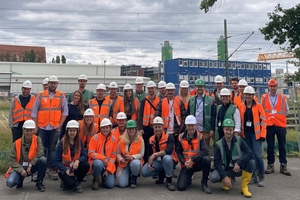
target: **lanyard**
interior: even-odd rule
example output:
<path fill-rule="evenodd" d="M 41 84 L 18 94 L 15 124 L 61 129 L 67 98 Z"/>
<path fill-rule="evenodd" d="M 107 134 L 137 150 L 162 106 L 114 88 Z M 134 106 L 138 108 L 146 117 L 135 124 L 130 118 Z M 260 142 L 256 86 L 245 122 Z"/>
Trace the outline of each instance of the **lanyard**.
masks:
<path fill-rule="evenodd" d="M 276 96 L 274 101 L 273 103 L 272 99 L 270 94 L 270 99 L 272 106 L 272 108 L 274 108 L 278 97 L 278 94 L 274 95 Z"/>
<path fill-rule="evenodd" d="M 199 107 L 203 101 L 203 96 L 200 101 L 196 106 L 196 110 L 198 110 Z"/>
<path fill-rule="evenodd" d="M 173 109 L 174 99 L 171 105 L 170 110 L 172 113 Z M 169 104 L 170 106 L 170 102 L 169 100 Z"/>
<path fill-rule="evenodd" d="M 252 117 L 250 117 L 252 106 L 250 108 L 246 108 L 247 117 L 247 121 L 250 121 L 250 118 Z"/>

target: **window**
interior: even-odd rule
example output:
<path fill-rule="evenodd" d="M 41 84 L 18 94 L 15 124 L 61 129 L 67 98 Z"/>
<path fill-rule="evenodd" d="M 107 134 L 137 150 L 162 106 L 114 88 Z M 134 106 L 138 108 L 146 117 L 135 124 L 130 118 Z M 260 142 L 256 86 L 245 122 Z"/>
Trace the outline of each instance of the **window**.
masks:
<path fill-rule="evenodd" d="M 179 60 L 179 66 L 183 66 L 183 61 L 181 60 Z"/>
<path fill-rule="evenodd" d="M 240 68 L 243 69 L 245 69 L 245 64 L 243 63 L 244 64 L 240 64 Z"/>
<path fill-rule="evenodd" d="M 193 61 L 190 60 L 189 62 L 189 66 L 192 67 L 193 67 Z"/>
<path fill-rule="evenodd" d="M 250 64 L 246 64 L 246 69 L 250 69 Z"/>
<path fill-rule="evenodd" d="M 266 78 L 264 78 L 264 83 L 267 83 L 268 81 L 268 79 Z"/>
<path fill-rule="evenodd" d="M 214 69 L 215 68 L 217 68 L 217 63 L 215 61 L 213 64 Z"/>
<path fill-rule="evenodd" d="M 193 75 L 190 75 L 189 80 L 191 81 L 195 80 L 194 79 Z"/>
<path fill-rule="evenodd" d="M 253 64 L 250 64 L 250 69 L 253 70 Z"/>
<path fill-rule="evenodd" d="M 233 63 L 231 63 L 231 68 L 234 69 L 236 68 L 236 65 Z"/>
<path fill-rule="evenodd" d="M 266 66 L 267 65 L 263 64 L 263 70 L 266 70 Z"/>
<path fill-rule="evenodd" d="M 209 62 L 209 67 L 212 68 L 213 67 L 213 63 L 211 62 Z"/>
<path fill-rule="evenodd" d="M 258 68 L 258 65 L 256 63 L 255 65 L 255 70 L 259 69 Z"/>
<path fill-rule="evenodd" d="M 204 60 L 203 65 L 206 69 L 208 67 L 208 63 L 209 62 L 205 61 Z"/>
<path fill-rule="evenodd" d="M 259 70 L 262 70 L 262 64 L 259 64 Z"/>
<path fill-rule="evenodd" d="M 198 61 L 194 61 L 194 67 L 198 67 Z"/>
<path fill-rule="evenodd" d="M 186 61 L 183 61 L 183 66 L 186 67 L 188 66 L 188 61 L 184 60 Z"/>

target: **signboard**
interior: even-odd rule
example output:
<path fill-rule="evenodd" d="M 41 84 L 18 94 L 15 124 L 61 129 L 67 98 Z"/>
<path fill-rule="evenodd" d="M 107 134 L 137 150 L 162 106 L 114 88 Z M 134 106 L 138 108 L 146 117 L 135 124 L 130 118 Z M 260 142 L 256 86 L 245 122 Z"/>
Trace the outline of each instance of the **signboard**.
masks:
<path fill-rule="evenodd" d="M 4 96 L 8 96 L 8 92 L 0 92 L 0 96 L 3 97 Z"/>

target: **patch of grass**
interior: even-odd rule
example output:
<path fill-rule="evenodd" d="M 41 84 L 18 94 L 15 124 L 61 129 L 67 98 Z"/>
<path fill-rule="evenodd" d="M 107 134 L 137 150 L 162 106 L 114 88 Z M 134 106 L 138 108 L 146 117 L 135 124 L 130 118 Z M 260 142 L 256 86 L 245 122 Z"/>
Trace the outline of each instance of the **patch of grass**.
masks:
<path fill-rule="evenodd" d="M 8 126 L 8 119 L 9 107 L 9 103 L 5 103 L 2 101 L 0 101 L 0 145 L 0 174 L 2 174 L 6 172 L 8 168 L 8 151 L 9 153 L 12 146 L 12 137 L 10 128 Z M 4 109 L 2 109 L 2 106 L 7 107 Z"/>
<path fill-rule="evenodd" d="M 292 141 L 296 142 L 297 140 L 297 135 L 296 130 L 292 129 L 287 129 L 286 141 Z M 300 131 L 298 133 L 300 136 Z"/>

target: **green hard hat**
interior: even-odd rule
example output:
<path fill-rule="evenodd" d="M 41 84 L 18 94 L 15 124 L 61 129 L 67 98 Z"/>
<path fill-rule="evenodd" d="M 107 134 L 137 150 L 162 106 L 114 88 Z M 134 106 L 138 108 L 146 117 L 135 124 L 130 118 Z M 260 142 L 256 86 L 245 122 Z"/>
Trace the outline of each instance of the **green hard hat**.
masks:
<path fill-rule="evenodd" d="M 200 79 L 197 79 L 195 82 L 195 86 L 205 86 L 205 84 L 204 80 Z"/>
<path fill-rule="evenodd" d="M 136 128 L 137 126 L 136 121 L 132 120 L 130 120 L 126 122 L 126 128 Z"/>
<path fill-rule="evenodd" d="M 228 119 L 228 118 L 224 120 L 222 126 L 225 127 L 235 127 L 234 121 L 232 119 Z"/>

